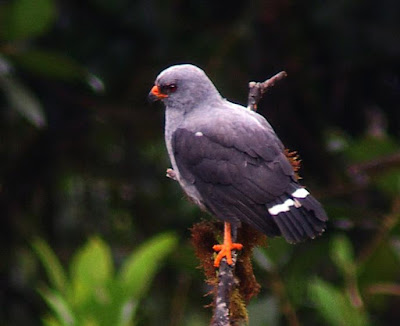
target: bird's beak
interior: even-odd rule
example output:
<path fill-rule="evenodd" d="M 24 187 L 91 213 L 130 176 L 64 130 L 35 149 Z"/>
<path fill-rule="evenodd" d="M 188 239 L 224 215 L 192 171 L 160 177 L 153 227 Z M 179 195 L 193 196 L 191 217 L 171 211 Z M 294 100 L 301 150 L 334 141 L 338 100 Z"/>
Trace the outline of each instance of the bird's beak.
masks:
<path fill-rule="evenodd" d="M 149 100 L 153 102 L 159 100 L 163 99 L 169 96 L 167 94 L 163 94 L 160 90 L 159 86 L 155 85 L 156 86 L 153 86 L 148 96 Z"/>

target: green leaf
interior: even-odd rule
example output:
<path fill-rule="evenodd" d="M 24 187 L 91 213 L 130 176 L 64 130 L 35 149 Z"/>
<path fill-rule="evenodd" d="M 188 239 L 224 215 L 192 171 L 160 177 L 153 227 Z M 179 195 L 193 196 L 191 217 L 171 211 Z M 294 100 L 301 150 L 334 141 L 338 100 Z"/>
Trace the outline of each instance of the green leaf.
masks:
<path fill-rule="evenodd" d="M 372 178 L 372 180 L 377 186 L 380 189 L 389 195 L 394 196 L 395 196 L 400 193 L 400 169 L 392 168 L 394 169 L 388 169 L 385 171 L 383 171 L 378 175 Z"/>
<path fill-rule="evenodd" d="M 39 128 L 43 127 L 47 124 L 45 115 L 41 104 L 34 94 L 22 84 L 14 78 L 10 76 L 0 75 L 0 86 L 4 91 L 4 93 L 11 107 L 15 110 L 25 118 L 32 124 L 36 127 Z"/>
<path fill-rule="evenodd" d="M 117 320 L 116 325 L 130 325 L 135 315 L 137 306 L 137 301 L 135 300 L 126 300 L 121 306 L 120 312 L 118 316 L 117 315 Z"/>
<path fill-rule="evenodd" d="M 101 325 L 101 320 L 96 318 L 98 317 L 90 316 L 85 318 L 81 321 L 81 325 L 84 326 L 97 326 Z"/>
<path fill-rule="evenodd" d="M 138 300 L 143 297 L 149 286 L 155 274 L 160 267 L 161 261 L 174 250 L 177 245 L 178 239 L 174 234 L 168 233 L 164 233 L 152 238 L 143 244 L 128 257 L 119 274 L 119 279 L 122 287 L 127 295 Z"/>
<path fill-rule="evenodd" d="M 81 80 L 85 82 L 88 82 L 89 77 L 86 69 L 74 60 L 66 55 L 56 52 L 34 49 L 36 50 L 30 50 L 18 53 L 8 57 L 13 60 L 16 65 L 29 71 L 37 75 L 55 79 L 68 81 L 75 80 Z"/>
<path fill-rule="evenodd" d="M 391 138 L 387 136 L 385 137 L 379 137 L 367 136 L 362 138 L 354 140 L 346 150 L 345 154 L 350 161 L 355 163 L 360 162 L 364 162 L 369 160 L 396 152 L 398 149 L 398 144 Z"/>
<path fill-rule="evenodd" d="M 395 253 L 388 238 L 385 238 L 376 249 L 360 267 L 359 269 L 360 273 L 359 277 L 360 285 L 362 288 L 372 283 L 385 282 L 394 282 L 398 279 L 399 271 L 399 263 Z"/>
<path fill-rule="evenodd" d="M 330 253 L 333 260 L 340 271 L 345 275 L 350 275 L 354 274 L 355 270 L 354 257 L 353 248 L 351 243 L 349 239 L 344 235 L 339 235 L 332 240 Z"/>
<path fill-rule="evenodd" d="M 44 326 L 62 326 L 63 324 L 61 323 L 56 319 L 52 316 L 46 316 L 41 319 Z"/>
<path fill-rule="evenodd" d="M 336 289 L 332 286 L 322 280 L 316 279 L 310 285 L 310 293 L 313 300 L 318 307 L 319 311 L 328 322 L 332 325 L 345 325 L 344 314 L 345 307 L 346 303 L 344 298 L 342 294 Z"/>
<path fill-rule="evenodd" d="M 88 242 L 73 258 L 71 265 L 71 281 L 73 285 L 74 297 L 74 303 L 78 306 L 85 303 L 90 298 L 94 297 L 99 301 L 107 300 L 107 293 L 105 287 L 111 280 L 113 276 L 113 263 L 110 250 L 107 244 L 97 237 L 93 237 Z"/>
<path fill-rule="evenodd" d="M 366 136 L 352 141 L 350 146 L 346 149 L 344 153 L 348 160 L 353 163 L 358 163 L 371 161 L 378 158 L 388 158 L 399 151 L 399 143 L 388 135 L 384 135 L 379 137 L 368 135 Z M 383 168 L 376 172 L 369 175 L 370 181 L 380 190 L 391 196 L 396 195 L 400 192 L 400 169 L 394 166 L 386 168 Z"/>
<path fill-rule="evenodd" d="M 8 40 L 21 40 L 42 35 L 50 29 L 56 17 L 56 8 L 53 0 L 14 0 L 7 6 L 3 8 L 5 11 L 4 16 L 4 22 L 2 28 L 2 36 Z"/>
<path fill-rule="evenodd" d="M 63 268 L 60 262 L 56 256 L 54 252 L 44 240 L 37 238 L 32 242 L 32 246 L 34 251 L 40 260 L 44 268 L 52 286 L 61 293 L 63 293 L 65 289 L 67 282 L 67 277 Z"/>
<path fill-rule="evenodd" d="M 60 321 L 61 325 L 66 326 L 75 325 L 75 317 L 71 309 L 68 304 L 60 294 L 56 291 L 48 289 L 42 289 L 44 290 L 39 290 L 39 292 L 48 305 L 54 313 L 58 320 Z"/>
<path fill-rule="evenodd" d="M 330 325 L 337 326 L 365 326 L 369 324 L 365 313 L 353 307 L 345 295 L 328 283 L 320 279 L 316 279 L 311 282 L 309 288 L 311 297 L 318 308 L 320 313 Z"/>

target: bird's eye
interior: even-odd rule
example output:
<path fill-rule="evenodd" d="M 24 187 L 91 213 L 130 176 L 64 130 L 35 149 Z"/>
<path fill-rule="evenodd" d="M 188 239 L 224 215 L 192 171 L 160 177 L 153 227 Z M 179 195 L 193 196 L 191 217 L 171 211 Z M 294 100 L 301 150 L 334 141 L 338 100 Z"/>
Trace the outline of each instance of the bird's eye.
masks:
<path fill-rule="evenodd" d="M 170 84 L 166 86 L 169 92 L 172 93 L 176 91 L 177 89 L 177 88 L 176 84 Z"/>
<path fill-rule="evenodd" d="M 169 94 L 174 93 L 177 89 L 177 85 L 174 83 L 170 83 L 172 84 L 165 84 L 160 86 L 161 92 L 161 93 L 165 94 Z"/>

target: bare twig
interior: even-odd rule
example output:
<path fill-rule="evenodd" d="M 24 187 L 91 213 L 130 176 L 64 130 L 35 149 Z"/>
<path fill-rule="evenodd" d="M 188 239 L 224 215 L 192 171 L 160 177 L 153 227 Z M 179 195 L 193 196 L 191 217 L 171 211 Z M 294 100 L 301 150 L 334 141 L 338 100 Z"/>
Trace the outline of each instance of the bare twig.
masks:
<path fill-rule="evenodd" d="M 400 296 L 400 284 L 390 283 L 379 283 L 368 286 L 366 290 L 369 294 L 374 294 L 372 295 L 379 294 L 392 295 L 396 296 Z"/>
<path fill-rule="evenodd" d="M 346 290 L 347 292 L 351 303 L 354 307 L 358 309 L 362 309 L 364 306 L 364 302 L 359 289 L 356 272 L 354 271 L 350 273 L 348 272 L 346 276 L 345 274 Z"/>
<path fill-rule="evenodd" d="M 375 175 L 392 168 L 400 168 L 400 151 L 392 154 L 383 156 L 364 162 L 354 164 L 350 165 L 347 169 L 349 175 L 355 179 L 359 176 Z"/>
<path fill-rule="evenodd" d="M 247 108 L 254 111 L 257 111 L 258 102 L 260 101 L 262 97 L 269 89 L 275 85 L 275 83 L 283 79 L 288 75 L 285 71 L 282 71 L 277 74 L 263 82 L 262 83 L 258 82 L 250 82 L 249 84 L 249 88 L 248 103 Z"/>

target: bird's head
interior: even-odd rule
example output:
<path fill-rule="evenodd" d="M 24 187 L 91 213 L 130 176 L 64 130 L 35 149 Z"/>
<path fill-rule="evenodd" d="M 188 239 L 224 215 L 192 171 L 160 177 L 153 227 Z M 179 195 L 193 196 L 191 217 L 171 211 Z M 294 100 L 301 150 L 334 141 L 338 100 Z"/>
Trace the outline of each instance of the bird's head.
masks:
<path fill-rule="evenodd" d="M 160 73 L 156 79 L 155 84 L 149 94 L 149 98 L 153 101 L 162 100 L 167 107 L 172 107 L 181 108 L 186 110 L 205 101 L 209 101 L 215 98 L 220 98 L 220 96 L 214 85 L 206 75 L 202 69 L 190 64 L 183 64 L 169 67 Z"/>

